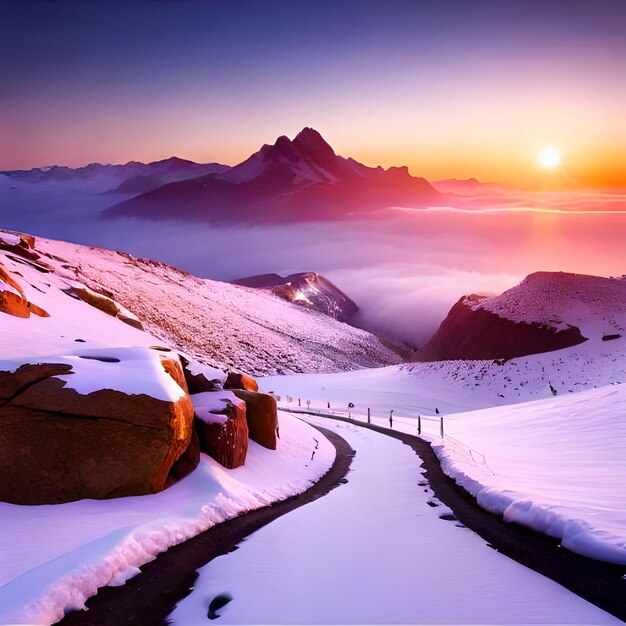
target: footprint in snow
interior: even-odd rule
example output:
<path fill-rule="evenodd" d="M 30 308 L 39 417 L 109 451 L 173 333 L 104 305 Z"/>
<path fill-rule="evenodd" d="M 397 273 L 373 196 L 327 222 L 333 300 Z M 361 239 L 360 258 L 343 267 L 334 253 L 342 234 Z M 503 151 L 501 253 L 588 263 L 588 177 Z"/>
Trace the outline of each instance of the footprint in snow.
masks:
<path fill-rule="evenodd" d="M 230 594 L 226 593 L 219 594 L 210 602 L 207 615 L 208 619 L 213 620 L 218 618 L 221 616 L 216 612 L 222 608 L 234 599 Z"/>

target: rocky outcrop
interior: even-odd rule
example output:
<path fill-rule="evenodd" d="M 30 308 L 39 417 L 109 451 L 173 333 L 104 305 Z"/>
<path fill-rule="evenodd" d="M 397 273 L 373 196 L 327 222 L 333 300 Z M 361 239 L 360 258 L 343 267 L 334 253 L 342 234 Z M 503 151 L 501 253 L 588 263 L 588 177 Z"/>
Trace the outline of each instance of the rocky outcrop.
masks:
<path fill-rule="evenodd" d="M 246 410 L 246 416 L 249 432 L 250 439 L 271 450 L 276 450 L 277 446 L 278 421 L 277 412 L 277 406 L 275 398 L 269 394 L 259 393 L 251 391 L 236 390 L 232 392 L 239 398 L 245 402 Z"/>
<path fill-rule="evenodd" d="M 221 371 L 187 359 L 187 358 L 180 354 L 180 359 L 182 364 L 185 380 L 190 393 L 194 394 L 217 391 L 222 389 L 225 376 Z"/>
<path fill-rule="evenodd" d="M 223 401 L 213 393 L 199 394 L 193 398 L 196 411 L 195 427 L 198 434 L 200 445 L 200 450 L 213 458 L 227 469 L 233 469 L 244 464 L 247 455 L 249 431 L 246 419 L 246 404 L 243 402 L 227 400 Z M 216 400 L 222 406 L 215 407 Z M 208 398 L 208 404 L 203 403 Z"/>
<path fill-rule="evenodd" d="M 233 372 L 229 372 L 226 380 L 224 384 L 224 389 L 236 389 L 252 391 L 258 391 L 258 384 L 252 377 L 246 374 L 242 374 Z"/>
<path fill-rule="evenodd" d="M 87 498 L 105 498 L 154 493 L 164 489 L 172 466 L 188 448 L 192 436 L 193 406 L 188 395 L 183 392 L 177 400 L 164 401 L 145 394 L 128 394 L 106 388 L 106 380 L 102 381 L 103 389 L 83 395 L 55 376 L 69 373 L 70 365 L 49 363 L 38 365 L 23 365 L 14 372 L 0 371 L 0 476 L 0 500 L 20 504 L 52 504 Z M 175 364 L 167 369 L 176 371 Z"/>
<path fill-rule="evenodd" d="M 314 272 L 304 272 L 281 277 L 277 274 L 267 274 L 247 277 L 231 281 L 236 285 L 270 290 L 274 294 L 283 299 L 303 307 L 318 311 L 337 320 L 349 323 L 358 310 L 358 306 L 334 284 L 323 276 Z"/>
<path fill-rule="evenodd" d="M 49 315 L 45 310 L 33 303 L 28 301 L 20 284 L 0 265 L 0 312 L 22 318 L 29 318 L 32 313 L 41 317 L 48 317 Z"/>
<path fill-rule="evenodd" d="M 64 292 L 73 297 L 79 299 L 88 304 L 111 316 L 116 317 L 125 323 L 130 325 L 140 330 L 144 330 L 142 323 L 136 316 L 109 297 L 83 286 L 68 287 Z"/>
<path fill-rule="evenodd" d="M 509 359 L 566 348 L 586 341 L 577 327 L 570 327 L 558 331 L 550 326 L 538 323 L 516 322 L 491 312 L 479 306 L 480 297 L 474 296 L 468 298 L 463 297 L 454 305 L 431 339 L 419 350 L 416 361 L 456 360 L 461 359 L 475 360 L 484 359 Z"/>

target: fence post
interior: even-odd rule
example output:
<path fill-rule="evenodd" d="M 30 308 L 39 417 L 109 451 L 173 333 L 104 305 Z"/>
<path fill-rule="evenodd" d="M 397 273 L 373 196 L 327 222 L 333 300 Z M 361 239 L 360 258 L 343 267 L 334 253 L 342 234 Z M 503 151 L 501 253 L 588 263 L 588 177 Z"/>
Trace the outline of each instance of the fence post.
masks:
<path fill-rule="evenodd" d="M 440 435 L 443 440 L 444 437 L 444 421 L 443 417 L 440 417 Z"/>
<path fill-rule="evenodd" d="M 390 411 L 389 420 L 390 427 L 392 430 L 393 426 L 393 410 Z"/>
<path fill-rule="evenodd" d="M 298 398 L 298 405 L 300 408 L 301 404 L 301 400 L 302 399 Z"/>
<path fill-rule="evenodd" d="M 368 406 L 368 424 L 371 423 L 371 410 Z"/>
<path fill-rule="evenodd" d="M 418 424 L 417 422 L 418 435 L 421 435 L 421 417 L 418 413 Z"/>
<path fill-rule="evenodd" d="M 310 407 L 310 402 L 312 401 L 308 400 L 306 401 L 307 405 L 307 409 L 311 408 Z"/>

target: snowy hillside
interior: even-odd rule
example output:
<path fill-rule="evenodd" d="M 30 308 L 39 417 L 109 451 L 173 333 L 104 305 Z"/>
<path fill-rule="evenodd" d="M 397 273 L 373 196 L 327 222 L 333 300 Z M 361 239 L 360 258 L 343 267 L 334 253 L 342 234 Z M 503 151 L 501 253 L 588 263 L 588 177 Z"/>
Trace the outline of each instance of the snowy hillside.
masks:
<path fill-rule="evenodd" d="M 98 291 L 104 290 L 139 317 L 150 332 L 165 342 L 213 365 L 240 369 L 253 374 L 335 371 L 399 363 L 401 358 L 383 345 L 375 336 L 332 319 L 325 315 L 304 309 L 265 292 L 195 277 L 167 265 L 111 251 L 85 247 L 62 242 L 38 239 L 38 249 L 64 260 L 52 262 L 60 275 L 79 280 Z"/>
<path fill-rule="evenodd" d="M 0 474 L 0 623 L 52 624 L 68 610 L 77 609 L 103 585 L 120 585 L 160 552 L 224 520 L 302 492 L 327 471 L 335 456 L 333 445 L 309 427 L 288 415 L 280 416 L 280 442 L 265 446 L 251 428 L 263 418 L 274 435 L 277 425 L 270 422 L 271 415 L 253 409 L 263 396 L 248 390 L 245 402 L 224 389 L 225 373 L 182 359 L 158 338 L 142 330 L 140 321 L 124 307 L 64 274 L 71 267 L 45 251 L 34 238 L 0 231 Z M 240 464 L 232 469 L 216 460 L 231 447 L 241 454 Z M 244 433 L 243 438 L 228 437 L 232 423 Z M 210 388 L 191 391 L 192 383 Z"/>
<path fill-rule="evenodd" d="M 539 272 L 530 275 L 515 287 L 496 297 L 473 295 L 462 298 L 454 305 L 433 336 L 419 351 L 418 360 L 425 361 L 464 359 L 508 359 L 558 350 L 578 345 L 588 340 L 619 340 L 626 328 L 626 280 L 622 278 L 609 278 L 558 272 Z"/>
<path fill-rule="evenodd" d="M 626 492 L 624 488 L 626 477 L 626 385 L 616 385 L 545 400 L 446 416 L 446 433 L 455 439 L 433 444 L 445 471 L 473 495 L 484 508 L 503 516 L 506 521 L 516 522 L 560 539 L 564 547 L 589 557 L 626 565 Z M 480 454 L 469 455 L 467 445 Z"/>
<path fill-rule="evenodd" d="M 352 401 L 360 412 L 369 408 L 385 416 L 392 408 L 398 416 L 434 415 L 437 408 L 444 414 L 502 405 L 512 404 L 574 393 L 610 384 L 626 383 L 626 339 L 606 341 L 595 339 L 567 349 L 504 361 L 484 360 L 466 360 L 413 363 L 389 367 L 331 374 L 315 374 L 292 376 L 273 376 L 262 379 L 264 389 L 310 401 L 323 408 L 329 402 L 334 406 L 344 408 Z"/>
<path fill-rule="evenodd" d="M 499 296 L 482 299 L 471 308 L 482 308 L 503 317 L 516 322 L 546 324 L 558 330 L 573 326 L 577 327 L 585 338 L 592 339 L 626 332 L 626 277 L 610 278 L 560 272 L 537 272 L 528 276 L 517 286 Z"/>

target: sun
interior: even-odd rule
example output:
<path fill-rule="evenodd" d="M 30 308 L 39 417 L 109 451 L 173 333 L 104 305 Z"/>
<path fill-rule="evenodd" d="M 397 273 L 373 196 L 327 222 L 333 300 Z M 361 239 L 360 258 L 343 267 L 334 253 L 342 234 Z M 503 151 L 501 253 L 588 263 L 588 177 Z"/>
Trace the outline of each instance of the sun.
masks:
<path fill-rule="evenodd" d="M 561 160 L 561 156 L 558 150 L 553 146 L 546 146 L 540 150 L 537 156 L 538 163 L 544 168 L 548 169 L 552 169 L 558 166 Z"/>

